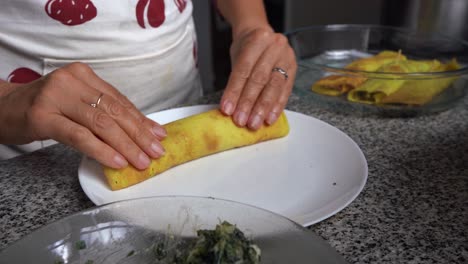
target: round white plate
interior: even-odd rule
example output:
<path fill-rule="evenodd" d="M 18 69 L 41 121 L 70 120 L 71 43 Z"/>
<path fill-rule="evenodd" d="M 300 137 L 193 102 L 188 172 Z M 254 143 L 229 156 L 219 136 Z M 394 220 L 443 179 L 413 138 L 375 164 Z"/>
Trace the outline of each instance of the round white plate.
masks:
<path fill-rule="evenodd" d="M 286 114 L 290 125 L 290 134 L 285 137 L 219 153 L 198 159 L 175 167 L 139 184 L 113 192 L 108 186 L 99 163 L 87 157 L 83 158 L 78 170 L 80 184 L 87 196 L 97 205 L 134 198 L 168 195 L 178 195 L 212 197 L 236 201 L 260 207 L 282 215 L 304 226 L 312 225 L 337 213 L 353 201 L 363 189 L 367 179 L 367 162 L 362 152 L 355 142 L 344 133 L 327 123 L 306 115 L 286 110 Z M 162 124 L 215 108 L 213 104 L 172 109 L 152 114 L 148 116 Z"/>

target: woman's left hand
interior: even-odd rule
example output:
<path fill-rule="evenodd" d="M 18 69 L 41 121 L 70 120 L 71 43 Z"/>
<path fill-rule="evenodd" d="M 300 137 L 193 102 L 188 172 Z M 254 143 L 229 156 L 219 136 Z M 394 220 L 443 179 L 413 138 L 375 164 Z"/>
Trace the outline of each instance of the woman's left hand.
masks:
<path fill-rule="evenodd" d="M 264 123 L 270 125 L 274 123 L 285 107 L 291 93 L 297 69 L 295 54 L 284 34 L 276 33 L 269 27 L 262 27 L 246 30 L 234 36 L 230 51 L 232 67 L 232 71 L 220 103 L 221 111 L 227 115 L 232 115 L 234 122 L 240 127 L 246 126 L 250 129 L 257 130 Z"/>

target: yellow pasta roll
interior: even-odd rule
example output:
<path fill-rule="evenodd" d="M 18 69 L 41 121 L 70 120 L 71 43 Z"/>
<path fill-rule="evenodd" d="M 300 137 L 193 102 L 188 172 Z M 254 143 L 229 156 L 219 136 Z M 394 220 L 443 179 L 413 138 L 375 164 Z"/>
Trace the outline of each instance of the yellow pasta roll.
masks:
<path fill-rule="evenodd" d="M 164 126 L 168 134 L 166 138 L 161 142 L 166 151 L 165 155 L 159 158 L 153 160 L 148 168 L 144 170 L 139 170 L 130 165 L 122 169 L 115 169 L 104 166 L 104 173 L 109 185 L 112 190 L 119 190 L 146 180 L 159 174 L 173 167 L 208 155 L 235 148 L 254 144 L 263 141 L 269 140 L 286 136 L 289 132 L 289 125 L 286 117 L 284 111 L 275 123 L 269 126 L 264 125 L 258 131 L 253 131 L 246 128 L 237 127 L 232 121 L 231 117 L 225 116 L 219 110 L 215 109 L 168 123 Z"/>

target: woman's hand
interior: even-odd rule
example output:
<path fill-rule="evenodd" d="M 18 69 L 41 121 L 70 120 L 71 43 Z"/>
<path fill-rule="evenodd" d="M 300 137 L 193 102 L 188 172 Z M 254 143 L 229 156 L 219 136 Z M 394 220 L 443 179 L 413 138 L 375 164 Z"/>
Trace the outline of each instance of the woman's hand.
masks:
<path fill-rule="evenodd" d="M 19 85 L 15 84 L 3 83 L 2 87 L 6 92 L 0 98 L 0 123 L 3 127 L 0 131 L 0 143 L 13 144 L 25 144 L 36 140 L 53 139 L 73 147 L 103 164 L 115 168 L 121 168 L 126 166 L 130 163 L 139 169 L 145 169 L 150 163 L 150 158 L 158 158 L 165 152 L 160 142 L 166 135 L 165 129 L 139 112 L 130 101 L 113 87 L 98 77 L 89 66 L 81 63 L 74 63 L 55 71 L 31 83 Z M 96 104 L 100 97 L 99 103 L 94 107 L 90 104 Z"/>
<path fill-rule="evenodd" d="M 269 125 L 274 123 L 285 107 L 292 90 L 297 68 L 295 56 L 294 52 L 290 46 L 287 39 L 284 35 L 276 33 L 269 27 L 258 27 L 235 33 L 230 51 L 232 66 L 232 71 L 226 88 L 220 103 L 221 110 L 227 115 L 232 115 L 235 123 L 239 126 L 246 126 L 253 130 L 257 130 L 264 123 Z"/>

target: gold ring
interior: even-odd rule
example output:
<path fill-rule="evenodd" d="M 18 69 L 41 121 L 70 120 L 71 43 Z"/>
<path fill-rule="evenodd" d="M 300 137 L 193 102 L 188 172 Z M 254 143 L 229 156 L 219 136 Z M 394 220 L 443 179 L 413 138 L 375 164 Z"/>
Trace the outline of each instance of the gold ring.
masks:
<path fill-rule="evenodd" d="M 91 103 L 90 105 L 95 108 L 97 108 L 97 107 L 99 104 L 103 95 L 103 93 L 101 93 L 96 102 L 97 103 Z"/>
<path fill-rule="evenodd" d="M 288 79 L 288 75 L 286 71 L 283 69 L 279 67 L 276 67 L 271 71 L 275 72 L 274 71 L 278 72 L 284 76 L 286 81 Z"/>

